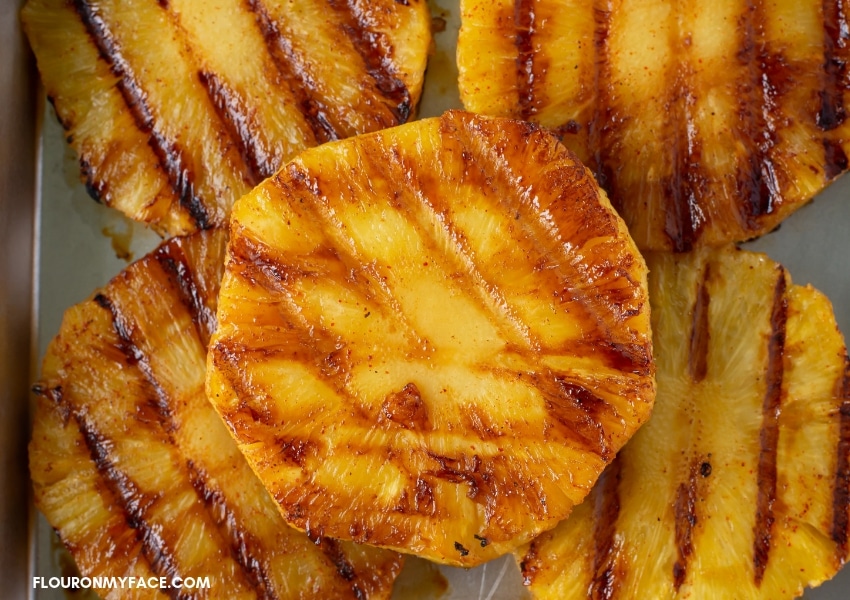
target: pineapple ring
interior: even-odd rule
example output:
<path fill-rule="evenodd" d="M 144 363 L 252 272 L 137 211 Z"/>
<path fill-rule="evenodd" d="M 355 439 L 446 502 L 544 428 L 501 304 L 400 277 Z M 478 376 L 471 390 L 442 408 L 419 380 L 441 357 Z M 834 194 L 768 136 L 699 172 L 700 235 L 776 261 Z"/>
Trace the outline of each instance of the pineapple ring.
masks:
<path fill-rule="evenodd" d="M 386 128 L 407 121 L 415 112 L 421 94 L 431 35 L 427 0 L 272 1 L 260 0 L 98 0 L 28 0 L 20 15 L 47 93 L 78 157 L 87 189 L 94 198 L 163 233 L 175 235 L 226 224 L 232 203 L 302 150 L 322 142 Z"/>
<path fill-rule="evenodd" d="M 644 263 L 623 225 L 590 174 L 552 135 L 525 123 L 456 112 L 307 151 L 234 205 L 226 269 L 208 361 L 207 394 L 235 435 L 241 449 L 292 525 L 312 532 L 415 553 L 438 562 L 471 566 L 502 554 L 558 523 L 584 497 L 603 468 L 648 416 L 655 393 Z"/>
<path fill-rule="evenodd" d="M 844 341 L 836 326 L 829 300 L 812 288 L 793 285 L 784 269 L 763 255 L 729 248 L 682 255 L 648 254 L 658 393 L 652 418 L 623 449 L 587 499 L 570 518 L 517 553 L 533 597 L 563 600 L 594 598 L 744 598 L 777 600 L 794 597 L 834 576 L 847 557 L 850 492 L 850 377 Z"/>
<path fill-rule="evenodd" d="M 223 423 L 204 397 L 205 349 L 212 326 L 217 292 L 223 267 L 225 235 L 220 229 L 171 240 L 125 270 L 89 300 L 69 309 L 45 356 L 38 392 L 29 456 L 35 503 L 68 548 L 83 577 L 103 577 L 97 591 L 104 598 L 165 598 L 171 594 L 145 588 L 123 589 L 109 578 L 134 577 L 145 579 L 203 578 L 209 585 L 180 591 L 180 598 L 256 598 L 301 599 L 309 589 L 319 598 L 351 599 L 388 598 L 403 561 L 398 553 L 304 535 L 283 522 L 276 505 L 243 458 Z"/>
<path fill-rule="evenodd" d="M 772 2 L 681 2 L 670 0 L 636 0 L 603 4 L 590 0 L 461 0 L 461 27 L 458 40 L 459 88 L 464 108 L 483 114 L 527 119 L 557 130 L 563 141 L 595 172 L 641 249 L 684 251 L 703 245 L 715 246 L 750 239 L 770 231 L 847 169 L 850 142 L 850 81 L 842 66 L 850 62 L 850 46 L 846 42 L 846 17 L 841 3 L 818 0 L 779 0 Z"/>

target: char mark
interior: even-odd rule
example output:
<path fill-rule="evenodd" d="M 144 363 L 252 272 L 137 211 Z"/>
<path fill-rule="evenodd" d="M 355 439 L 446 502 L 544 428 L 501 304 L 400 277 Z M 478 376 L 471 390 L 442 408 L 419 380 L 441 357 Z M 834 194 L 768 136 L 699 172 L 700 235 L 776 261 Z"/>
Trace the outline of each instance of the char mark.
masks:
<path fill-rule="evenodd" d="M 517 85 L 520 110 L 520 117 L 525 120 L 536 114 L 535 89 L 535 56 L 532 39 L 534 34 L 535 24 L 534 0 L 514 0 L 514 15 L 515 35 L 514 44 L 517 50 L 516 67 Z"/>
<path fill-rule="evenodd" d="M 699 237 L 705 218 L 699 204 L 706 195 L 706 178 L 701 167 L 701 148 L 699 132 L 694 118 L 693 109 L 695 99 L 691 90 L 692 69 L 686 58 L 672 67 L 677 70 L 669 99 L 670 113 L 666 120 L 672 126 L 671 175 L 663 186 L 667 207 L 665 214 L 665 232 L 670 241 L 674 252 L 687 252 L 693 249 Z M 681 45 L 680 51 L 685 57 L 686 44 L 676 38 L 675 42 Z"/>
<path fill-rule="evenodd" d="M 609 37 L 611 26 L 613 8 L 610 1 L 594 2 L 593 14 L 594 18 L 594 30 L 593 39 L 596 56 L 594 78 L 595 108 L 588 126 L 588 141 L 592 159 L 592 167 L 599 186 L 607 191 L 614 207 L 618 211 L 622 211 L 622 202 L 617 191 L 615 170 L 617 170 L 616 156 L 612 157 L 606 147 L 614 147 L 608 142 L 617 140 L 617 127 L 621 119 L 615 115 L 608 92 L 613 78 L 611 70 L 611 59 L 609 55 Z"/>
<path fill-rule="evenodd" d="M 189 263 L 181 245 L 173 241 L 158 248 L 155 253 L 155 257 L 165 272 L 169 274 L 175 282 L 182 303 L 188 310 L 195 325 L 199 338 L 206 348 L 212 334 L 216 327 L 216 319 L 214 311 L 207 303 L 195 279 L 195 271 Z"/>
<path fill-rule="evenodd" d="M 823 0 L 824 50 L 823 85 L 819 95 L 820 105 L 816 120 L 821 130 L 830 131 L 839 127 L 847 119 L 844 104 L 844 90 L 847 84 L 846 50 L 850 41 L 850 28 L 844 0 Z"/>
<path fill-rule="evenodd" d="M 118 79 L 116 86 L 123 98 L 139 130 L 148 135 L 148 142 L 157 157 L 180 204 L 185 208 L 199 229 L 210 228 L 213 224 L 202 199 L 194 191 L 194 175 L 188 167 L 182 150 L 158 129 L 151 109 L 147 102 L 145 92 L 135 77 L 131 66 L 122 54 L 120 46 L 101 15 L 97 7 L 86 0 L 74 0 L 73 5 L 88 33 L 104 61 L 109 65 L 112 72 Z"/>
<path fill-rule="evenodd" d="M 839 414 L 839 440 L 837 452 L 837 459 L 833 497 L 833 519 L 831 535 L 837 546 L 838 558 L 842 564 L 847 557 L 848 553 L 848 528 L 850 528 L 850 516 L 848 512 L 850 508 L 850 362 L 845 355 L 845 369 L 839 385 L 839 389 L 842 399 Z"/>
<path fill-rule="evenodd" d="M 675 516 L 675 540 L 677 551 L 677 558 L 673 566 L 673 577 L 674 589 L 678 592 L 685 580 L 687 573 L 687 566 L 693 551 L 693 530 L 697 523 L 697 514 L 696 516 L 698 475 L 706 472 L 701 465 L 711 465 L 706 462 L 701 463 L 697 461 L 691 469 L 687 483 L 681 483 L 678 487 L 674 506 Z"/>
<path fill-rule="evenodd" d="M 353 565 L 348 559 L 338 541 L 328 538 L 322 537 L 315 542 L 326 558 L 334 565 L 337 575 L 348 583 L 356 599 L 361 600 L 365 600 L 367 596 L 364 590 L 358 582 L 358 578 Z"/>
<path fill-rule="evenodd" d="M 783 392 L 784 362 L 787 313 L 786 278 L 784 269 L 780 268 L 774 291 L 774 298 L 770 319 L 771 332 L 768 342 L 768 361 L 766 371 L 766 389 L 762 409 L 762 424 L 760 432 L 760 450 L 757 471 L 757 485 L 758 491 L 754 532 L 753 563 L 755 572 L 754 577 L 756 584 L 760 585 L 768 563 L 771 544 L 774 519 L 774 506 L 777 495 L 777 450 L 779 434 L 778 422 Z"/>
<path fill-rule="evenodd" d="M 825 138 L 823 141 L 824 151 L 825 177 L 827 181 L 831 181 L 840 175 L 848 169 L 848 158 L 840 142 L 836 140 Z"/>
<path fill-rule="evenodd" d="M 230 542 L 231 554 L 242 569 L 249 583 L 253 586 L 258 597 L 268 600 L 277 600 L 278 596 L 266 567 L 257 555 L 256 550 L 261 547 L 260 542 L 242 528 L 242 525 L 228 505 L 227 500 L 222 492 L 210 484 L 207 473 L 189 459 L 187 466 L 191 483 L 193 487 L 222 533 L 223 538 Z"/>
<path fill-rule="evenodd" d="M 288 85 L 305 120 L 310 127 L 319 143 L 336 140 L 341 137 L 332 124 L 328 109 L 318 97 L 318 85 L 309 72 L 306 65 L 290 40 L 284 35 L 263 4 L 261 0 L 248 0 L 247 5 L 254 14 L 268 50 L 279 72 Z"/>
<path fill-rule="evenodd" d="M 534 539 L 530 544 L 528 550 L 519 565 L 523 579 L 523 585 L 528 586 L 533 585 L 535 579 L 542 566 L 539 555 L 540 549 L 544 542 L 549 539 L 549 534 L 543 534 Z"/>
<path fill-rule="evenodd" d="M 251 185 L 254 186 L 273 174 L 280 165 L 276 159 L 265 151 L 261 139 L 251 118 L 252 111 L 243 98 L 223 81 L 214 72 L 198 71 L 198 79 L 206 91 L 218 116 L 226 128 L 231 138 L 236 144 L 247 168 Z"/>
<path fill-rule="evenodd" d="M 599 492 L 595 499 L 594 513 L 595 529 L 594 535 L 595 545 L 593 564 L 593 578 L 588 591 L 588 597 L 597 600 L 611 600 L 615 598 L 619 589 L 623 573 L 618 558 L 618 545 L 616 540 L 617 524 L 620 509 L 619 488 L 621 473 L 620 460 L 616 460 L 602 473 L 597 484 Z"/>
<path fill-rule="evenodd" d="M 737 59 L 746 67 L 747 78 L 739 84 L 738 118 L 742 124 L 742 139 L 748 140 L 747 156 L 740 165 L 736 179 L 736 194 L 739 199 L 739 213 L 743 226 L 751 230 L 759 229 L 759 217 L 773 213 L 782 198 L 777 173 L 771 154 L 776 142 L 776 128 L 775 117 L 778 113 L 777 97 L 781 80 L 786 76 L 787 66 L 776 56 L 771 55 L 765 41 L 764 24 L 767 20 L 764 13 L 766 9 L 760 0 L 751 0 L 738 25 L 743 37 Z"/>
<path fill-rule="evenodd" d="M 692 315 L 688 361 L 688 369 L 690 377 L 694 382 L 698 383 L 704 380 L 707 374 L 708 364 L 708 355 L 710 338 L 709 325 L 709 307 L 710 297 L 707 286 L 710 275 L 710 269 L 707 264 L 697 294 Z"/>
<path fill-rule="evenodd" d="M 413 107 L 409 91 L 401 80 L 394 75 L 393 47 L 386 35 L 370 28 L 370 15 L 351 0 L 330 0 L 330 4 L 344 18 L 342 28 L 363 60 L 367 72 L 374 81 L 377 89 L 390 104 L 390 108 L 397 123 L 405 123 L 409 118 Z"/>
<path fill-rule="evenodd" d="M 137 539 L 141 542 L 143 554 L 148 561 L 154 574 L 171 579 L 180 575 L 175 556 L 162 537 L 158 528 L 150 524 L 147 519 L 149 509 L 155 500 L 142 494 L 134 482 L 116 466 L 112 455 L 113 443 L 102 435 L 81 411 L 76 411 L 67 403 L 64 409 L 72 412 L 95 467 L 124 513 L 128 526 L 137 532 Z M 166 592 L 172 598 L 180 598 L 179 588 L 168 588 Z"/>
<path fill-rule="evenodd" d="M 556 375 L 550 374 L 536 378 L 536 384 L 543 394 L 549 415 L 562 425 L 561 432 L 568 437 L 575 438 L 584 449 L 597 455 L 607 462 L 611 460 L 612 454 L 601 420 L 602 414 L 610 410 L 605 401 L 583 386 Z"/>
<path fill-rule="evenodd" d="M 150 396 L 150 403 L 155 409 L 157 416 L 166 432 L 170 434 L 176 427 L 169 397 L 156 378 L 150 365 L 149 359 L 134 339 L 135 326 L 130 315 L 125 315 L 115 303 L 102 293 L 97 293 L 94 298 L 95 303 L 111 313 L 113 327 L 119 341 L 118 347 L 125 357 L 128 364 L 136 366 L 144 376 L 144 380 L 151 390 Z"/>

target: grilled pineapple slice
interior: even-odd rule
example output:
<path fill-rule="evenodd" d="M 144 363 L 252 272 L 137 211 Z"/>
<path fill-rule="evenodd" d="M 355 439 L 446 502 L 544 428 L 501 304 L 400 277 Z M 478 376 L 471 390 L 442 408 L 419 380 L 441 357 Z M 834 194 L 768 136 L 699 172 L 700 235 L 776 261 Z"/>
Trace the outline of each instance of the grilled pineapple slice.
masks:
<path fill-rule="evenodd" d="M 567 520 L 520 552 L 523 574 L 536 598 L 569 599 L 760 598 L 775 600 L 791 598 L 833 576 L 847 557 L 850 472 L 850 375 L 845 348 L 827 299 L 813 288 L 792 285 L 785 270 L 762 255 L 733 249 L 703 250 L 684 256 L 665 254 L 648 255 L 658 394 L 653 416 L 610 465 L 586 501 Z"/>
<path fill-rule="evenodd" d="M 454 565 L 474 565 L 506 552 L 562 519 L 586 495 L 599 473 L 649 413 L 655 391 L 644 265 L 621 221 L 587 170 L 552 135 L 525 123 L 449 111 L 446 115 L 306 151 L 235 205 L 215 333 L 208 358 L 208 395 L 230 426 L 242 450 L 291 523 L 308 531 L 396 549 Z"/>
<path fill-rule="evenodd" d="M 166 2 L 66 0 L 29 0 L 22 12 L 24 28 L 35 53 L 45 88 L 80 160 L 83 179 L 93 197 L 164 233 L 176 234 L 225 223 L 232 202 L 302 149 L 319 143 L 406 122 L 419 99 L 430 38 L 430 20 L 426 0 L 339 0 L 291 0 L 283 3 L 260 0 L 170 0 Z"/>
<path fill-rule="evenodd" d="M 480 113 L 529 119 L 557 130 L 562 139 L 595 173 L 641 249 L 685 251 L 695 247 L 749 239 L 769 231 L 846 169 L 850 144 L 850 122 L 846 119 L 849 80 L 844 65 L 850 62 L 846 33 L 850 24 L 841 3 L 812 0 L 677 2 L 670 0 L 632 0 L 604 3 L 587 0 L 461 0 L 462 25 L 457 46 L 461 97 L 465 108 Z"/>
<path fill-rule="evenodd" d="M 223 264 L 225 235 L 217 230 L 171 241 L 130 267 L 89 300 L 70 309 L 44 360 L 29 456 L 36 504 L 59 534 L 84 576 L 160 577 L 209 578 L 210 589 L 183 589 L 180 597 L 249 598 L 388 598 L 402 559 L 397 553 L 302 534 L 283 522 L 276 505 L 242 457 L 223 423 L 204 396 L 205 350 L 214 321 L 215 303 Z M 175 590 L 99 589 L 107 597 L 166 597 Z"/>

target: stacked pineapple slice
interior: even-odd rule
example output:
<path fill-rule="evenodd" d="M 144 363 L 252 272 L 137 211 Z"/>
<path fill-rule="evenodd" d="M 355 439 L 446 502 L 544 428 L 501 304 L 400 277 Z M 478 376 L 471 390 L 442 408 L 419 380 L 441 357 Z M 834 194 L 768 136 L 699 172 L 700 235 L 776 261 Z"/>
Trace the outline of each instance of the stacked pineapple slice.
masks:
<path fill-rule="evenodd" d="M 119 587 L 97 590 L 106 598 L 147 597 L 270 598 L 388 598 L 402 560 L 396 553 L 303 534 L 285 525 L 274 501 L 256 478 L 204 394 L 205 351 L 215 320 L 216 299 L 223 266 L 225 235 L 217 230 L 171 241 L 128 268 L 87 301 L 68 310 L 60 332 L 48 348 L 38 386 L 30 460 L 36 504 L 69 549 L 83 575 L 163 579 L 170 586 L 175 578 L 205 580 L 210 587 L 181 590 Z"/>
<path fill-rule="evenodd" d="M 811 288 L 792 285 L 785 270 L 762 255 L 731 249 L 698 251 L 689 255 L 649 254 L 650 293 L 659 390 L 652 418 L 622 450 L 587 500 L 562 525 L 541 536 L 519 553 L 523 574 L 535 598 L 569 599 L 760 598 L 775 600 L 793 597 L 833 576 L 847 557 L 850 480 L 850 380 L 846 350 L 827 299 Z"/>
<path fill-rule="evenodd" d="M 457 46 L 461 95 L 465 108 L 485 114 L 525 118 L 554 129 L 594 172 L 641 249 L 686 251 L 704 244 L 715 245 L 746 240 L 768 232 L 847 169 L 850 150 L 850 121 L 846 117 L 850 46 L 847 42 L 848 18 L 842 2 L 817 0 L 725 1 L 622 0 L 602 3 L 591 0 L 461 0 L 462 24 Z"/>
<path fill-rule="evenodd" d="M 405 122 L 414 112 L 419 98 L 430 40 L 430 20 L 426 0 L 350 0 L 345 2 L 240 0 L 103 1 L 29 0 L 22 13 L 24 27 L 36 56 L 45 89 L 79 159 L 85 184 L 93 197 L 166 234 L 177 234 L 224 224 L 233 201 L 267 177 L 300 150 L 316 144 Z"/>
<path fill-rule="evenodd" d="M 499 556 L 559 522 L 582 500 L 603 468 L 648 416 L 655 393 L 644 263 L 620 220 L 586 169 L 551 134 L 524 123 L 449 111 L 444 116 L 308 150 L 236 204 L 215 332 L 209 350 L 208 396 L 229 425 L 245 455 L 292 524 L 309 532 L 403 550 L 445 563 L 469 566 Z"/>

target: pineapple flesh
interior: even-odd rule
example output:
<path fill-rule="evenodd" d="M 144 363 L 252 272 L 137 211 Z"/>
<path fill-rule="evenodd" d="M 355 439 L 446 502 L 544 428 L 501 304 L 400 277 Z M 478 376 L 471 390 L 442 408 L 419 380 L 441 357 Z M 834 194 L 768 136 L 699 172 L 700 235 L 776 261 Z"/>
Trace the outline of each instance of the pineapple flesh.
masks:
<path fill-rule="evenodd" d="M 241 449 L 292 525 L 314 533 L 392 548 L 443 563 L 471 566 L 503 554 L 559 522 L 583 499 L 606 464 L 648 416 L 655 392 L 644 262 L 623 225 L 589 172 L 551 134 L 527 123 L 451 111 L 442 116 L 306 151 L 235 205 L 215 332 L 208 357 L 207 395 L 228 423 Z"/>
<path fill-rule="evenodd" d="M 24 27 L 36 57 L 45 89 L 79 159 L 83 178 L 92 197 L 166 234 L 178 234 L 225 224 L 233 202 L 303 149 L 319 143 L 400 124 L 412 116 L 420 96 L 430 37 L 430 20 L 426 0 L 338 0 L 297 0 L 283 3 L 248 0 L 93 1 L 29 0 L 21 13 Z"/>
<path fill-rule="evenodd" d="M 841 3 L 818 0 L 778 0 L 771 2 L 723 1 L 621 0 L 600 3 L 592 0 L 461 0 L 461 25 L 457 54 L 461 98 L 466 109 L 484 114 L 528 119 L 555 130 L 563 140 L 594 172 L 642 250 L 686 251 L 696 247 L 750 239 L 770 231 L 847 169 L 850 150 L 850 121 L 846 120 L 850 54 L 848 14 Z"/>
<path fill-rule="evenodd" d="M 271 498 L 239 452 L 229 432 L 204 395 L 205 353 L 214 322 L 226 237 L 219 229 L 174 239 L 124 271 L 90 299 L 67 310 L 59 335 L 50 344 L 39 381 L 30 456 L 35 502 L 73 556 L 82 575 L 124 577 L 209 578 L 210 589 L 181 589 L 179 597 L 292 599 L 310 597 L 342 599 L 388 598 L 402 563 L 401 556 L 393 552 L 307 535 L 288 526 Z M 173 596 L 175 590 L 114 588 L 96 590 L 105 598 Z"/>
<path fill-rule="evenodd" d="M 805 586 L 815 586 L 832 577 L 846 560 L 850 491 L 850 374 L 845 346 L 827 299 L 813 288 L 793 285 L 785 270 L 762 255 L 731 248 L 699 251 L 688 255 L 648 254 L 650 293 L 658 392 L 652 418 L 623 449 L 586 500 L 571 517 L 518 552 L 525 581 L 535 598 L 569 599 L 689 598 L 778 600 L 802 595 Z"/>

